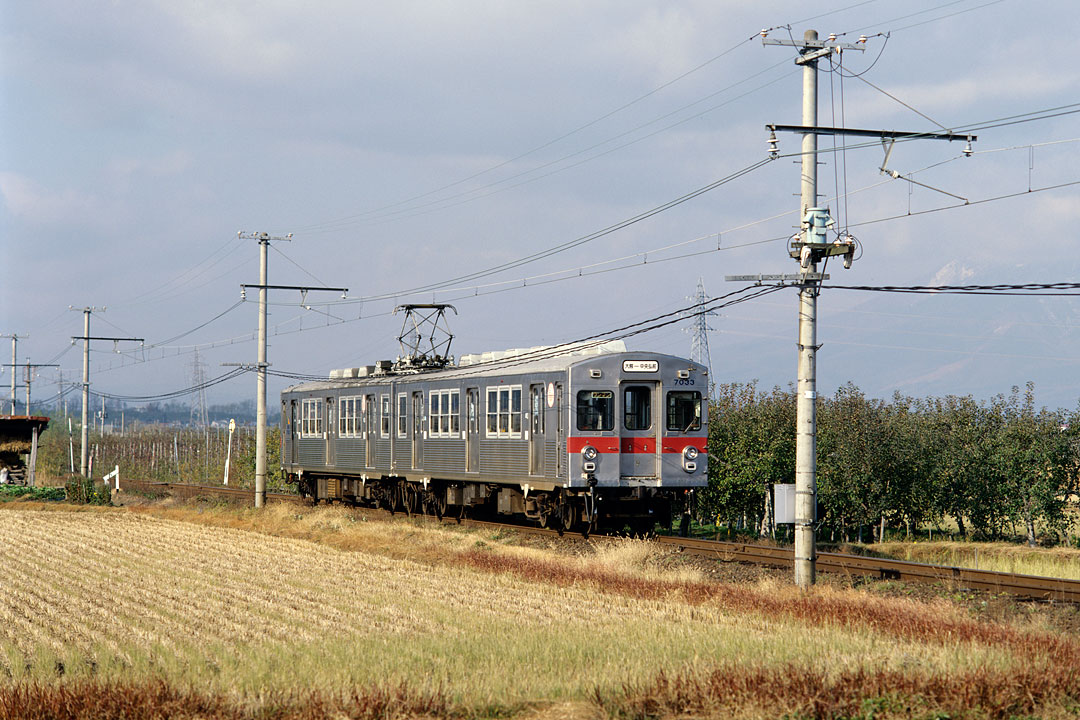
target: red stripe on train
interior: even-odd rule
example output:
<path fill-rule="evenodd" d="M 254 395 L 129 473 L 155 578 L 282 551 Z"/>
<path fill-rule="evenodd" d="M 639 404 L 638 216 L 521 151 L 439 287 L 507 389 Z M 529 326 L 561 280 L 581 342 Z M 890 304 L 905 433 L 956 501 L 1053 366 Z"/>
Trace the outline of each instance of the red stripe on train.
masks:
<path fill-rule="evenodd" d="M 585 446 L 590 445 L 596 448 L 599 453 L 654 453 L 656 449 L 656 439 L 649 437 L 629 437 L 625 438 L 605 437 L 586 437 L 579 436 L 567 438 L 567 453 L 580 453 Z M 687 446 L 694 446 L 702 453 L 706 452 L 707 438 L 703 437 L 667 437 L 662 439 L 662 453 L 682 453 Z"/>

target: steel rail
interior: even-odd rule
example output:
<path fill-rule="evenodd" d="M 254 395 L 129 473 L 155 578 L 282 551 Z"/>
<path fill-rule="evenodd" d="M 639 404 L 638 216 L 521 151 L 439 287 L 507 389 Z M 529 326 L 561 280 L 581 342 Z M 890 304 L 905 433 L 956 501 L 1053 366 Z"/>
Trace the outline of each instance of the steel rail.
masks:
<path fill-rule="evenodd" d="M 894 559 L 869 557 L 843 553 L 820 552 L 817 556 L 818 571 L 926 584 L 949 583 L 966 588 L 1009 594 L 1030 599 L 1059 602 L 1080 603 L 1080 580 L 1036 576 L 922 563 Z M 752 544 L 667 536 L 661 536 L 656 539 L 662 544 L 681 548 L 686 552 L 715 558 L 724 561 L 735 561 L 793 569 L 793 549 Z"/>
<path fill-rule="evenodd" d="M 964 588 L 1008 594 L 1027 599 L 1056 602 L 1080 603 L 1080 580 L 1036 576 L 922 563 L 841 553 L 819 552 L 817 556 L 817 571 L 925 584 L 944 583 Z M 726 562 L 739 562 L 790 569 L 794 567 L 794 549 L 763 545 L 672 536 L 655 536 L 655 541 L 666 546 L 673 546 L 685 552 Z M 128 481 L 126 485 L 144 491 L 159 490 L 188 498 L 204 495 L 213 495 L 251 499 L 254 491 L 249 489 L 167 482 L 150 482 Z M 480 527 L 506 528 L 533 534 L 562 535 L 556 530 L 470 519 L 461 520 L 447 516 L 441 522 L 466 524 Z M 297 495 L 282 493 L 267 493 L 267 501 L 302 503 L 311 501 Z M 389 515 L 406 515 L 405 511 L 382 511 Z M 430 517 L 416 513 L 414 517 Z"/>

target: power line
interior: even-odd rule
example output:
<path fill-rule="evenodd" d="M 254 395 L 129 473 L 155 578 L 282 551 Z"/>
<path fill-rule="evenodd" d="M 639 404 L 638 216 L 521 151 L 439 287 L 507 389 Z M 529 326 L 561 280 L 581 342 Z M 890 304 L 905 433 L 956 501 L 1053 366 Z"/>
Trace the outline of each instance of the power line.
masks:
<path fill-rule="evenodd" d="M 782 61 L 727 87 L 636 127 L 579 150 L 494 182 L 449 196 L 369 218 L 365 222 L 388 221 L 421 216 L 478 200 L 560 173 L 625 148 L 705 115 L 773 84 L 786 77 L 789 72 L 728 100 L 624 143 L 569 164 L 509 185 L 507 183 L 579 156 L 639 131 L 731 89 L 748 80 L 785 65 L 787 61 Z M 343 224 L 331 225 L 318 226 L 317 232 L 340 228 Z M 491 188 L 498 188 L 482 194 L 476 194 Z"/>
<path fill-rule="evenodd" d="M 832 289 L 911 294 L 997 295 L 1016 296 L 1080 296 L 1080 282 L 1055 282 L 1048 283 L 997 284 L 987 285 L 945 285 L 933 286 L 923 285 L 901 286 L 830 285 L 822 285 L 822 289 Z"/>
<path fill-rule="evenodd" d="M 111 400 L 140 403 L 172 399 L 199 392 L 219 384 L 226 382 L 244 374 L 247 371 L 243 368 L 234 368 L 224 374 L 210 380 L 182 389 L 154 395 L 124 395 L 108 393 L 97 391 L 89 391 L 94 396 Z"/>
<path fill-rule="evenodd" d="M 709 300 L 704 304 L 697 303 L 639 321 L 555 345 L 542 348 L 509 358 L 505 358 L 463 366 L 469 369 L 463 372 L 461 367 L 456 368 L 459 374 L 467 375 L 480 373 L 495 367 L 509 367 L 564 355 L 569 351 L 596 346 L 612 340 L 626 339 L 677 323 L 688 321 L 690 313 L 708 312 L 736 305 L 781 290 L 778 286 L 748 286 Z M 326 376 L 291 372 L 268 370 L 270 374 L 298 380 L 327 380 Z"/>
<path fill-rule="evenodd" d="M 722 178 L 660 205 L 597 231 L 508 262 L 446 280 L 400 290 L 362 297 L 343 302 L 367 302 L 398 297 L 440 289 L 452 284 L 477 279 L 525 265 L 585 244 L 635 224 L 684 203 L 752 172 L 771 162 L 771 158 L 765 158 Z"/>
<path fill-rule="evenodd" d="M 567 132 L 515 156 L 468 176 L 415 196 L 368 211 L 344 217 L 338 220 L 323 222 L 301 227 L 300 230 L 312 231 L 329 226 L 339 226 L 346 223 L 423 199 L 443 191 L 453 188 L 502 168 L 536 153 L 583 131 L 637 104 L 733 52 L 743 45 L 753 40 L 757 34 L 737 43 L 706 61 L 620 106 L 578 126 Z"/>

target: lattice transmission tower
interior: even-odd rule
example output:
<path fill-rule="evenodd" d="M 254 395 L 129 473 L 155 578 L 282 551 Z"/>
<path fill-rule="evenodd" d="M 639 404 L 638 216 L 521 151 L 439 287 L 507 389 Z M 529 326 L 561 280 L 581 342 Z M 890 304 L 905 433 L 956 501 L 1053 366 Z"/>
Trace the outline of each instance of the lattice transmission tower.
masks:
<path fill-rule="evenodd" d="M 190 411 L 190 424 L 199 427 L 206 427 L 208 423 L 208 411 L 204 385 L 207 379 L 207 366 L 196 349 L 189 367 L 192 386 L 200 388 L 192 396 Z"/>
<path fill-rule="evenodd" d="M 708 338 L 708 332 L 713 329 L 708 324 L 707 316 L 717 316 L 715 311 L 706 309 L 708 303 L 711 299 L 705 292 L 703 278 L 699 278 L 696 294 L 686 298 L 695 302 L 695 309 L 688 311 L 686 315 L 694 317 L 692 325 L 685 330 L 691 334 L 691 344 L 690 359 L 703 365 L 708 369 L 709 377 L 712 378 L 711 359 Z"/>

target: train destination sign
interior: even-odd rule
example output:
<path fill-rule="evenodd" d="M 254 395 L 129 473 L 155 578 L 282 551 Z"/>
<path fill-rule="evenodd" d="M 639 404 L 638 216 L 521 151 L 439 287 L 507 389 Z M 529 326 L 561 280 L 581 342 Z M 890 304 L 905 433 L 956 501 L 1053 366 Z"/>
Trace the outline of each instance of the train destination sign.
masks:
<path fill-rule="evenodd" d="M 654 360 L 624 360 L 622 367 L 624 372 L 658 372 L 659 368 L 659 362 Z"/>

